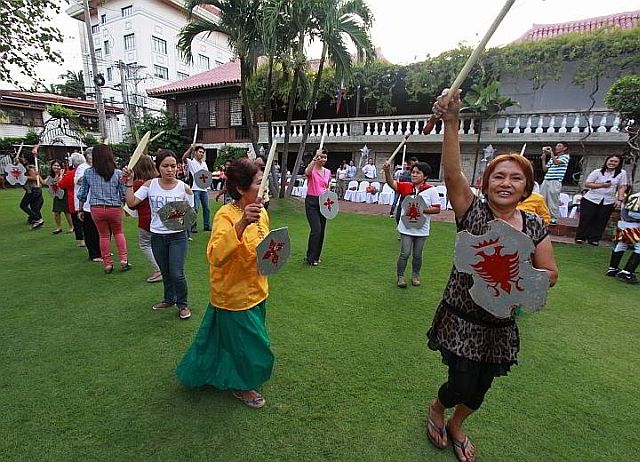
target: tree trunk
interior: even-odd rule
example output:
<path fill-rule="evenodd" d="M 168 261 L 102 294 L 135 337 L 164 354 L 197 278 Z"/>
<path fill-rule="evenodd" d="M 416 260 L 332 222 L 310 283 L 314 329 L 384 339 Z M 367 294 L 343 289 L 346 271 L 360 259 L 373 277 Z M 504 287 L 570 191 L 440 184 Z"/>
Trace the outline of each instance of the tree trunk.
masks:
<path fill-rule="evenodd" d="M 478 131 L 476 143 L 476 148 L 474 164 L 473 173 L 471 182 L 471 186 L 475 188 L 475 182 L 478 162 L 480 146 L 481 136 L 482 125 L 482 121 L 481 119 L 478 125 Z M 460 123 L 463 123 L 462 119 Z"/>
<path fill-rule="evenodd" d="M 290 134 L 292 122 L 298 84 L 304 62 L 301 62 L 301 56 L 304 56 L 304 34 L 302 31 L 299 38 L 298 49 L 296 53 L 296 62 L 293 74 L 293 79 L 290 91 L 288 104 L 287 119 L 285 129 L 285 135 L 283 151 L 283 156 L 281 170 L 284 169 L 286 173 L 288 162 L 288 154 Z M 285 193 L 287 176 L 286 174 L 281 176 L 280 194 L 279 197 L 283 198 Z"/>
<path fill-rule="evenodd" d="M 247 79 L 246 64 L 245 58 L 240 58 L 241 86 L 241 93 L 243 109 L 247 125 L 252 146 L 256 155 L 259 151 L 256 134 L 254 127 L 253 119 L 250 108 L 248 102 L 248 96 L 246 82 Z"/>
<path fill-rule="evenodd" d="M 297 155 L 289 186 L 287 187 L 286 194 L 287 197 L 291 196 L 297 175 L 302 159 L 305 150 L 311 123 L 317 100 L 317 96 L 322 75 L 324 62 L 326 57 L 327 46 L 324 42 L 317 73 L 315 77 L 312 93 L 308 108 L 303 135 Z"/>
<path fill-rule="evenodd" d="M 274 56 L 270 53 L 268 64 L 268 73 L 266 85 L 266 103 L 265 101 L 268 135 L 268 146 L 270 147 L 273 141 L 272 125 L 273 121 L 272 106 L 272 84 L 273 74 Z M 277 173 L 275 168 L 272 163 L 270 175 L 271 175 L 270 181 L 268 182 L 270 193 L 272 197 L 279 197 L 279 189 Z"/>

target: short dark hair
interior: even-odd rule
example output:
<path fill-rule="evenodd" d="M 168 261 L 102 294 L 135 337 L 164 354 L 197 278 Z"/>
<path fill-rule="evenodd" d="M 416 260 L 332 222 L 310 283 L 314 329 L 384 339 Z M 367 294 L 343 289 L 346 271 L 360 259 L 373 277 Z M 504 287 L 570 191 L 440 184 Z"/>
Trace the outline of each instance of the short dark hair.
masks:
<path fill-rule="evenodd" d="M 416 168 L 421 171 L 424 175 L 425 176 L 425 180 L 429 178 L 431 174 L 431 168 L 429 164 L 425 162 L 418 162 L 411 168 Z"/>
<path fill-rule="evenodd" d="M 104 180 L 109 182 L 116 168 L 113 152 L 110 146 L 103 144 L 94 145 L 92 152 L 92 165 L 94 169 Z"/>
<path fill-rule="evenodd" d="M 569 149 L 569 145 L 568 143 L 563 141 L 560 141 L 556 144 L 562 144 L 565 148 L 566 149 L 568 150 Z"/>
<path fill-rule="evenodd" d="M 258 166 L 251 160 L 245 157 L 241 157 L 232 161 L 231 165 L 226 170 L 226 187 L 229 194 L 234 200 L 239 200 L 242 196 L 241 190 L 247 190 L 253 182 L 254 176 L 260 171 Z"/>
<path fill-rule="evenodd" d="M 172 151 L 167 149 L 159 149 L 156 154 L 155 164 L 158 171 L 163 160 L 168 157 L 172 157 L 176 159 L 176 162 L 178 162 L 178 158 L 176 154 Z"/>
<path fill-rule="evenodd" d="M 194 152 L 199 150 L 202 149 L 206 154 L 206 150 L 203 145 L 198 145 L 194 147 Z"/>
<path fill-rule="evenodd" d="M 486 196 L 490 177 L 496 169 L 499 164 L 503 162 L 510 161 L 516 163 L 521 169 L 525 177 L 525 189 L 523 197 L 519 200 L 524 200 L 530 196 L 533 190 L 534 184 L 534 173 L 532 164 L 528 159 L 514 152 L 515 153 L 510 153 L 499 155 L 489 162 L 482 177 L 482 182 L 481 191 Z"/>

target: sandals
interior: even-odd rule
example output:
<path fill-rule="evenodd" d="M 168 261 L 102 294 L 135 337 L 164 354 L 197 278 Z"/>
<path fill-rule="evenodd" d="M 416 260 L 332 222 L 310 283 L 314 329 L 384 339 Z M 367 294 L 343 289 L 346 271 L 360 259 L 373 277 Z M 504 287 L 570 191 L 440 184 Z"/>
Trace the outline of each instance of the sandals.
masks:
<path fill-rule="evenodd" d="M 107 274 L 111 274 L 113 271 L 113 265 L 108 265 L 104 267 L 104 272 Z"/>
<path fill-rule="evenodd" d="M 436 438 L 435 439 L 429 431 L 429 428 L 432 428 L 440 437 L 441 442 L 447 435 L 447 431 L 444 425 L 442 427 L 438 427 L 431 417 L 428 417 L 427 422 L 427 435 L 431 443 L 438 449 L 445 449 L 448 445 L 448 443 L 441 445 Z"/>
<path fill-rule="evenodd" d="M 467 450 L 471 444 L 469 438 L 465 435 L 464 440 L 459 440 L 453 437 L 447 426 L 446 430 L 449 438 L 451 440 L 454 453 L 457 459 L 462 462 L 462 460 L 457 450 L 456 449 L 460 450 L 465 455 Z M 466 462 L 475 462 L 477 458 L 475 451 L 471 458 L 465 456 Z"/>
<path fill-rule="evenodd" d="M 255 391 L 255 398 L 252 399 L 243 397 L 239 392 L 233 391 L 232 395 L 239 400 L 244 404 L 250 408 L 257 409 L 262 408 L 266 404 L 266 400 L 264 398 L 259 392 Z"/>
<path fill-rule="evenodd" d="M 133 266 L 126 261 L 124 262 L 120 262 L 121 271 L 127 271 L 132 268 L 132 267 Z"/>

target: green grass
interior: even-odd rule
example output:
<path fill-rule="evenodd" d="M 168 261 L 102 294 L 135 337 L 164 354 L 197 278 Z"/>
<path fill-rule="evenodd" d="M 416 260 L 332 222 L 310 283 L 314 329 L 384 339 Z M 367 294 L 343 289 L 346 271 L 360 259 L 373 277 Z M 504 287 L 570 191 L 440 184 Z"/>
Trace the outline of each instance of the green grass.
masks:
<path fill-rule="evenodd" d="M 31 232 L 19 207 L 20 192 L 0 191 L 0 275 L 4 296 L 0 326 L 0 460 L 109 461 L 149 460 L 154 461 L 455 461 L 452 450 L 436 451 L 424 437 L 425 407 L 447 374 L 437 354 L 426 348 L 425 335 L 450 271 L 454 226 L 435 222 L 425 249 L 422 288 L 396 289 L 394 271 L 398 248 L 392 219 L 344 213 L 328 224 L 322 265 L 316 268 L 301 265 L 309 230 L 299 203 L 289 201 L 272 211 L 272 227 L 288 224 L 294 250 L 287 266 L 270 280 L 268 326 L 276 359 L 273 377 L 263 389 L 269 405 L 258 412 L 244 407 L 227 393 L 210 389 L 186 390 L 177 382 L 173 369 L 195 334 L 208 300 L 208 269 L 204 251 L 209 233 L 198 233 L 191 244 L 187 264 L 192 320 L 181 322 L 174 312 L 154 313 L 149 307 L 161 297 L 161 286 L 143 282 L 150 272 L 137 247 L 135 223 L 128 218 L 126 228 L 133 270 L 104 276 L 100 265 L 88 262 L 85 250 L 77 248 L 71 235 L 52 236 L 51 201 L 45 203 L 45 227 Z M 637 431 L 640 427 L 639 289 L 603 276 L 609 250 L 555 245 L 561 276 L 544 312 L 523 315 L 519 321 L 522 343 L 520 362 L 509 377 L 497 379 L 482 409 L 468 421 L 468 431 L 484 461 L 637 461 Z"/>

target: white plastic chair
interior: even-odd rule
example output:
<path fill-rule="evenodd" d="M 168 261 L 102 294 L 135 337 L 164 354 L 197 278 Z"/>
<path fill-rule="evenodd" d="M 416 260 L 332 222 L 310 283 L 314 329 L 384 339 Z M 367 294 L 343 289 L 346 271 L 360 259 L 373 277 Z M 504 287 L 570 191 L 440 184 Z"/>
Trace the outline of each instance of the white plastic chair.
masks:
<path fill-rule="evenodd" d="M 305 198 L 307 194 L 307 179 L 305 179 L 301 187 L 300 188 L 300 197 Z"/>
<path fill-rule="evenodd" d="M 449 207 L 450 209 L 450 204 L 448 204 L 447 197 L 447 189 L 445 185 L 437 185 L 439 186 L 435 186 L 435 189 L 438 194 L 440 198 L 440 200 L 441 210 L 445 210 Z"/>
<path fill-rule="evenodd" d="M 300 195 L 300 184 L 301 186 L 304 180 L 300 178 L 301 179 L 296 179 L 294 186 L 292 189 L 292 196 L 294 196 L 299 197 Z"/>
<path fill-rule="evenodd" d="M 355 199 L 356 192 L 358 187 L 358 181 L 354 180 L 350 180 L 348 184 L 347 189 L 344 196 L 344 200 L 349 201 L 354 201 Z M 351 189 L 354 188 L 356 189 Z"/>
<path fill-rule="evenodd" d="M 560 193 L 559 198 L 560 203 L 559 208 L 559 212 L 561 217 L 567 217 L 568 215 L 568 206 L 571 200 L 569 195 L 565 193 Z"/>
<path fill-rule="evenodd" d="M 382 187 L 382 191 L 379 193 L 378 202 L 380 204 L 387 205 L 391 205 L 393 202 L 394 196 L 395 194 L 393 190 L 389 185 L 385 183 Z"/>
<path fill-rule="evenodd" d="M 381 186 L 379 182 L 375 181 L 370 183 L 370 186 L 375 187 L 377 191 L 375 194 L 371 193 L 367 193 L 366 198 L 366 202 L 369 203 L 377 203 L 379 200 L 379 196 L 381 188 Z"/>
<path fill-rule="evenodd" d="M 369 181 L 364 180 L 360 182 L 358 189 L 355 195 L 354 202 L 365 202 L 367 197 L 368 192 L 367 194 L 366 190 L 370 185 Z"/>

